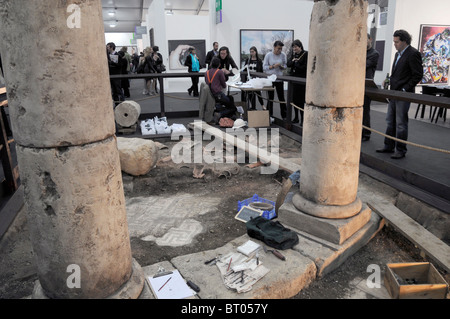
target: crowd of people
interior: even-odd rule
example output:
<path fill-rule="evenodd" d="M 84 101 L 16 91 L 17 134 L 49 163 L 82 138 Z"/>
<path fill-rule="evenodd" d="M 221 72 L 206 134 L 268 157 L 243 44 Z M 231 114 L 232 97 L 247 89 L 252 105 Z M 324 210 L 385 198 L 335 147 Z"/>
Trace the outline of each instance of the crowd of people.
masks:
<path fill-rule="evenodd" d="M 272 85 L 274 90 L 269 90 L 266 108 L 260 92 L 254 91 L 250 92 L 251 109 L 256 109 L 256 96 L 262 107 L 269 110 L 269 115 L 273 117 L 273 103 L 276 92 L 280 106 L 281 117 L 285 120 L 287 116 L 287 108 L 285 100 L 284 82 L 277 78 L 283 75 L 288 75 L 307 79 L 308 54 L 300 40 L 296 39 L 292 43 L 288 56 L 283 51 L 284 43 L 276 40 L 273 45 L 273 50 L 269 52 L 261 60 L 256 47 L 251 47 L 249 56 L 244 63 L 248 68 L 250 72 L 264 73 L 269 76 L 273 74 L 277 76 Z M 236 109 L 233 97 L 226 93 L 226 83 L 238 67 L 231 55 L 228 47 L 224 46 L 220 47 L 218 42 L 214 42 L 212 50 L 207 53 L 202 65 L 194 47 L 190 48 L 184 64 L 192 74 L 191 79 L 192 85 L 187 90 L 189 95 L 199 97 L 199 76 L 194 74 L 204 68 L 208 68 L 204 79 L 217 103 L 226 109 L 225 113 L 231 115 Z M 407 92 L 414 92 L 416 86 L 422 79 L 423 75 L 422 60 L 420 52 L 411 46 L 411 36 L 406 30 L 396 30 L 393 36 L 394 45 L 397 51 L 389 80 L 390 89 Z M 123 46 L 120 51 L 116 53 L 114 43 L 107 43 L 107 49 L 110 74 L 149 73 L 160 73 L 166 70 L 158 47 L 148 47 L 138 57 L 135 52 L 131 57 L 127 52 L 127 48 Z M 386 135 L 406 141 L 408 136 L 408 114 L 410 102 L 391 99 L 388 105 Z M 373 80 L 379 58 L 379 52 L 373 48 L 373 43 L 370 33 L 367 37 L 366 78 Z M 394 153 L 391 157 L 396 160 L 405 157 L 407 149 L 405 144 L 386 137 L 384 147 L 376 151 L 380 153 Z M 111 84 L 113 99 L 116 104 L 130 96 L 129 86 L 129 80 L 116 80 L 112 79 Z M 362 142 L 370 140 L 370 110 L 371 98 L 364 96 Z M 293 82 L 291 101 L 300 108 L 304 108 L 305 100 L 305 85 Z M 152 95 L 157 94 L 157 80 L 148 77 L 145 81 L 143 94 Z M 294 107 L 294 118 L 291 123 L 299 123 L 303 126 L 304 112 Z M 248 80 L 245 75 L 242 80 Z"/>
<path fill-rule="evenodd" d="M 147 47 L 138 55 L 136 51 L 130 55 L 128 52 L 128 47 L 124 46 L 118 52 L 114 43 L 111 42 L 106 45 L 108 65 L 110 75 L 124 75 L 138 73 L 161 73 L 166 70 L 161 53 L 159 53 L 159 46 Z M 130 90 L 130 79 L 110 79 L 113 102 L 117 105 L 126 99 L 131 97 Z M 157 80 L 153 78 L 146 78 L 144 81 L 144 86 L 143 95 L 157 95 Z"/>
<path fill-rule="evenodd" d="M 275 41 L 272 51 L 266 54 L 263 61 L 258 55 L 257 47 L 250 47 L 250 55 L 245 62 L 250 71 L 264 73 L 268 75 L 277 74 L 277 78 L 273 83 L 274 91 L 268 91 L 268 99 L 267 106 L 270 116 L 273 116 L 273 100 L 276 91 L 279 100 L 281 117 L 285 120 L 287 116 L 287 109 L 284 94 L 284 82 L 278 79 L 278 76 L 288 75 L 307 79 L 308 54 L 300 40 L 296 39 L 293 43 L 288 58 L 283 51 L 283 42 Z M 387 83 L 383 82 L 383 86 L 396 91 L 415 92 L 415 87 L 419 84 L 423 77 L 422 57 L 419 51 L 411 46 L 411 36 L 406 30 L 396 30 L 393 35 L 394 46 L 397 51 L 392 68 L 390 77 L 386 79 Z M 384 147 L 375 151 L 379 153 L 393 153 L 391 159 L 400 159 L 406 156 L 407 148 L 404 142 L 395 141 L 392 137 L 405 141 L 408 137 L 408 113 L 411 102 L 391 99 L 388 105 L 386 120 L 387 127 Z M 206 63 L 209 64 L 206 80 L 217 100 L 225 105 L 231 105 L 230 109 L 234 109 L 233 98 L 224 94 L 224 83 L 237 67 L 227 47 L 219 47 L 218 42 L 213 42 L 213 49 L 206 55 Z M 366 70 L 365 79 L 373 80 L 379 59 L 379 53 L 373 46 L 373 39 L 369 33 L 367 39 Z M 371 136 L 370 125 L 370 112 L 371 98 L 365 94 L 363 108 L 363 120 L 362 141 L 369 141 Z M 305 85 L 293 83 L 291 101 L 300 108 L 304 108 L 305 100 Z M 260 92 L 250 92 L 251 109 L 256 109 L 256 96 L 258 96 L 260 104 L 264 106 Z M 294 115 L 293 123 L 300 123 L 303 127 L 303 111 L 294 108 Z M 210 79 L 212 70 L 215 74 Z M 217 92 L 221 87 L 221 93 Z"/>

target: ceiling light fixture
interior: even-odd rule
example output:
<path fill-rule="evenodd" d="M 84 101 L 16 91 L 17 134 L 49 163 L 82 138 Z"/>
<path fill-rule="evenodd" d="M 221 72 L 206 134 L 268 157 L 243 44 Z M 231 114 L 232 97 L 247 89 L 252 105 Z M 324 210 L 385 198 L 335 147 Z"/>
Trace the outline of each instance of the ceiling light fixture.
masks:
<path fill-rule="evenodd" d="M 110 16 L 114 16 L 115 14 L 115 12 L 113 11 L 109 11 L 108 14 Z"/>

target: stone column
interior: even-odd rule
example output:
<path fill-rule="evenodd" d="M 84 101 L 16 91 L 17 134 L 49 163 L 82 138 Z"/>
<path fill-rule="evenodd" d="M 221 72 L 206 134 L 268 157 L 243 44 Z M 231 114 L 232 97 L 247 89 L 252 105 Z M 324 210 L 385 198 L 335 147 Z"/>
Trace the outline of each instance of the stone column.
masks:
<path fill-rule="evenodd" d="M 305 124 L 302 145 L 302 173 L 299 193 L 294 198 L 294 204 L 299 210 L 315 216 L 327 218 L 347 218 L 356 214 L 361 210 L 362 204 L 357 195 L 361 141 L 362 114 L 364 94 L 367 32 L 366 33 L 367 2 L 360 0 L 316 1 L 312 14 L 309 43 L 308 78 L 306 92 Z"/>
<path fill-rule="evenodd" d="M 144 279 L 142 269 L 132 258 L 129 238 L 120 164 L 115 135 L 115 126 L 106 54 L 101 4 L 99 0 L 74 1 L 16 0 L 0 0 L 0 34 L 2 41 L 2 53 L 12 126 L 17 147 L 17 153 L 32 243 L 37 265 L 39 281 L 33 297 L 66 298 L 137 298 L 143 289 Z"/>
<path fill-rule="evenodd" d="M 317 217 L 322 223 L 324 219 L 347 219 L 360 213 L 363 207 L 361 200 L 357 197 L 365 78 L 367 29 L 366 25 L 367 13 L 367 2 L 360 0 L 316 0 L 313 8 L 310 29 L 305 116 L 302 144 L 302 166 L 299 192 L 294 195 L 292 201 L 295 209 L 310 216 Z M 296 214 L 288 218 L 291 225 L 301 227 Z M 370 218 L 370 214 L 365 214 L 364 221 L 358 222 L 359 226 Z M 343 238 L 340 234 L 337 242 L 342 243 Z M 335 226 L 339 233 L 341 226 Z M 322 226 L 317 228 L 326 229 Z M 347 235 L 351 235 L 351 230 Z"/>

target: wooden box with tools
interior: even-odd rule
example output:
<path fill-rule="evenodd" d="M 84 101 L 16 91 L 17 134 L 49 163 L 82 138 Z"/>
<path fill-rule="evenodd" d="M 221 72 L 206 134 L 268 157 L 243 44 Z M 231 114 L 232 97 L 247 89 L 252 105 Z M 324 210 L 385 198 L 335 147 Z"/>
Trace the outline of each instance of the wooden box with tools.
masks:
<path fill-rule="evenodd" d="M 401 263 L 387 264 L 387 267 L 384 280 L 385 285 L 392 298 L 397 299 L 445 299 L 448 291 L 448 284 L 431 263 L 425 262 L 420 263 Z"/>

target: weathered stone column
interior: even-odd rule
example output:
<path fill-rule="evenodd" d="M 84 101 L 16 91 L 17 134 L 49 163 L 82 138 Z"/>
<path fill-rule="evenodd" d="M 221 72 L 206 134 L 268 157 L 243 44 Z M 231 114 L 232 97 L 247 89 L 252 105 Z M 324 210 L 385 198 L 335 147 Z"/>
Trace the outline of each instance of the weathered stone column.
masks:
<path fill-rule="evenodd" d="M 299 192 L 294 195 L 292 202 L 297 210 L 320 219 L 347 219 L 360 213 L 363 207 L 361 200 L 357 197 L 364 93 L 365 82 L 367 1 L 358 0 L 323 0 L 315 2 L 311 18 L 305 116 L 302 144 L 302 166 Z M 288 219 L 294 224 L 302 223 L 295 214 Z M 357 223 L 359 227 L 371 217 L 366 213 L 364 218 Z M 336 240 L 340 243 L 345 238 L 341 236 Z M 336 226 L 338 233 L 341 226 Z"/>
<path fill-rule="evenodd" d="M 302 145 L 302 171 L 300 193 L 294 199 L 294 204 L 298 209 L 315 216 L 327 218 L 345 218 L 353 216 L 361 210 L 362 204 L 357 197 L 362 121 L 362 108 L 364 95 L 365 75 L 366 28 L 367 2 L 360 0 L 341 0 L 331 1 L 316 1 L 312 14 L 310 31 L 308 77 L 306 92 L 305 124 Z"/>
<path fill-rule="evenodd" d="M 105 44 L 101 4 L 99 0 L 76 1 L 72 0 L 57 1 L 35 0 L 0 0 L 0 34 L 2 41 L 2 53 L 12 126 L 16 142 L 19 166 L 24 192 L 32 243 L 37 265 L 39 282 L 35 290 L 35 297 L 64 298 L 137 298 L 143 289 L 144 279 L 140 266 L 132 260 L 119 158 L 115 135 L 115 128 Z"/>

